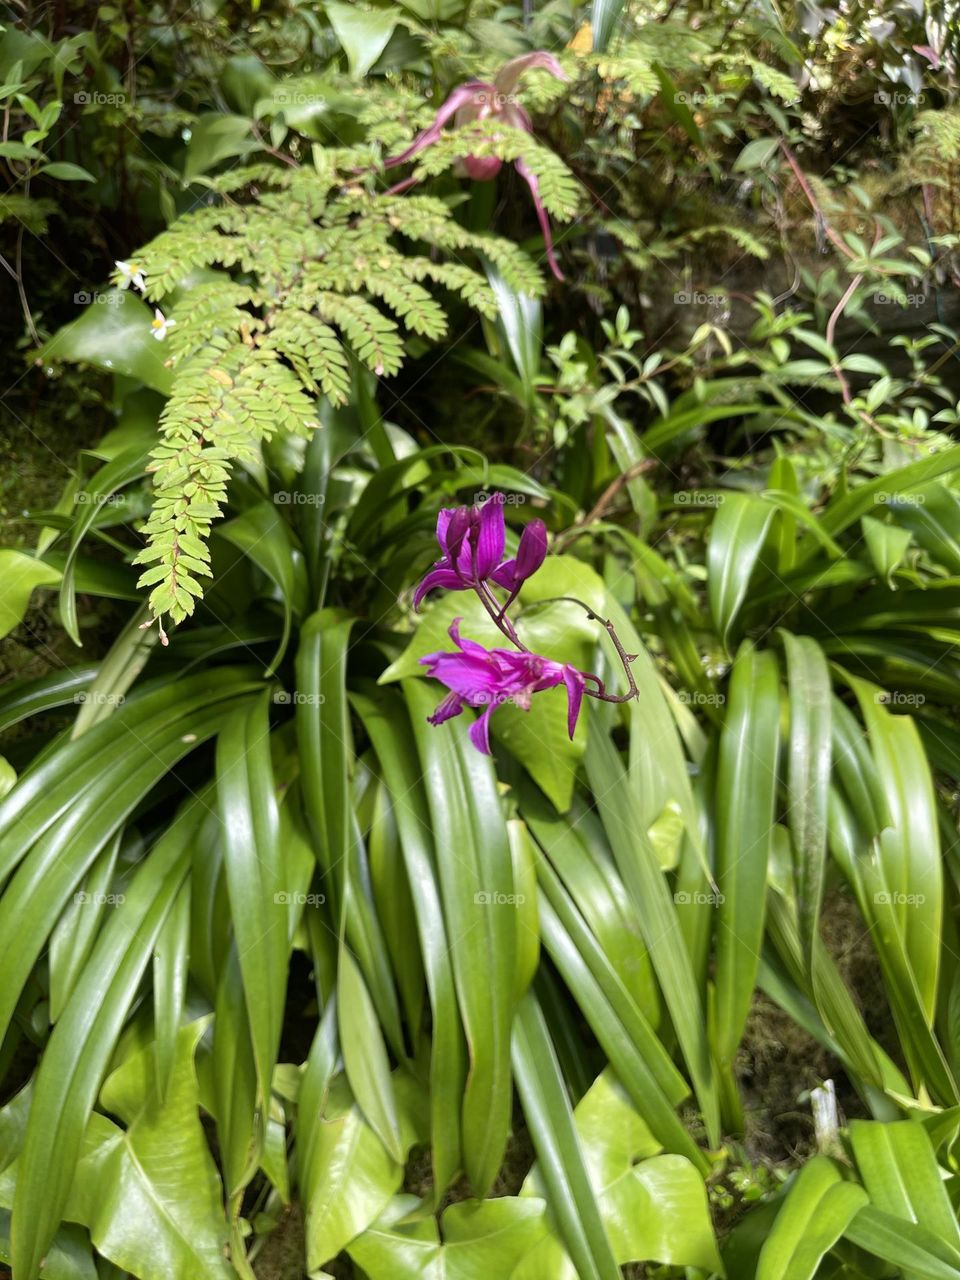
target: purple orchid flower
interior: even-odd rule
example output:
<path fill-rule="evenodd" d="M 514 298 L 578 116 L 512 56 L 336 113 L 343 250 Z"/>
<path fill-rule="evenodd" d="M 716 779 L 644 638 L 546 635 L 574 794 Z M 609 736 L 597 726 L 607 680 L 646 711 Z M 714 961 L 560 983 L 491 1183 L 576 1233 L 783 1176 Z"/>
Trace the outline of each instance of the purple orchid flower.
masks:
<path fill-rule="evenodd" d="M 440 107 L 431 125 L 420 133 L 405 151 L 385 160 L 385 168 L 391 168 L 403 164 L 439 140 L 445 125 L 452 119 L 457 128 L 476 121 L 492 121 L 488 138 L 497 139 L 496 120 L 533 135 L 531 116 L 515 101 L 515 91 L 522 75 L 531 68 L 543 68 L 560 81 L 568 79 L 556 58 L 548 52 L 540 50 L 510 60 L 499 71 L 492 82 L 471 81 L 458 86 Z M 564 277 L 555 258 L 550 223 L 540 196 L 538 178 L 520 157 L 513 163 L 517 172 L 529 187 L 543 236 L 548 263 L 555 277 L 562 281 Z M 492 180 L 499 172 L 503 162 L 496 156 L 483 157 L 468 154 L 457 163 L 461 173 L 477 181 Z M 409 184 L 403 183 L 392 189 L 398 190 Z"/>
<path fill-rule="evenodd" d="M 437 523 L 437 540 L 443 554 L 417 586 L 414 596 L 414 607 L 418 610 L 425 595 L 436 588 L 451 590 L 472 589 L 491 579 L 510 592 L 511 602 L 522 585 L 542 564 L 547 551 L 547 530 L 542 520 L 531 520 L 522 533 L 516 557 L 501 564 L 505 543 L 504 494 L 496 493 L 481 505 L 440 510 Z"/>
<path fill-rule="evenodd" d="M 437 725 L 460 714 L 464 705 L 484 709 L 468 733 L 475 747 L 485 754 L 490 755 L 489 724 L 491 715 L 497 707 L 509 701 L 524 710 L 529 710 L 533 694 L 563 684 L 567 688 L 569 737 L 573 738 L 584 695 L 585 676 L 571 664 L 560 664 L 533 653 L 501 649 L 488 650 L 478 643 L 459 636 L 460 619 L 456 618 L 450 626 L 449 633 L 460 652 L 438 652 L 419 659 L 429 674 L 447 686 L 450 692 L 440 703 L 428 722 Z"/>

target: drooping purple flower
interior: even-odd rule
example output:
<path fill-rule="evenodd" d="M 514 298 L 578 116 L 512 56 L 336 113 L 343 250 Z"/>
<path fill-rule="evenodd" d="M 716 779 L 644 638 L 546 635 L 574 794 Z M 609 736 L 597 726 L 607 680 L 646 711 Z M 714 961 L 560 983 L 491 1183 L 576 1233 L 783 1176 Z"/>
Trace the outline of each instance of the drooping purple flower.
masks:
<path fill-rule="evenodd" d="M 469 735 L 475 747 L 485 754 L 490 754 L 489 723 L 493 711 L 507 701 L 529 711 L 533 694 L 562 684 L 566 686 L 568 701 L 568 733 L 573 738 L 581 707 L 585 686 L 585 676 L 571 664 L 560 664 L 536 654 L 514 650 L 490 649 L 459 635 L 459 617 L 450 626 L 449 633 L 459 651 L 438 652 L 419 659 L 430 675 L 439 680 L 451 690 L 428 720 L 435 725 L 460 714 L 464 705 L 484 709 L 470 729 Z"/>
<path fill-rule="evenodd" d="M 533 126 L 529 114 L 515 101 L 515 91 L 523 74 L 532 68 L 543 68 L 560 81 L 568 79 L 556 58 L 546 51 L 540 50 L 511 59 L 501 68 L 492 82 L 471 81 L 457 87 L 439 108 L 433 121 L 402 153 L 384 160 L 385 168 L 391 168 L 403 164 L 440 139 L 445 124 L 452 119 L 456 128 L 478 121 L 491 121 L 488 139 L 497 140 L 496 121 L 533 135 Z M 546 256 L 551 270 L 558 281 L 564 279 L 554 254 L 549 218 L 540 196 L 538 178 L 520 157 L 513 163 L 516 171 L 529 187 L 544 240 Z M 500 171 L 503 162 L 498 157 L 467 155 L 458 160 L 458 167 L 463 174 L 476 181 L 492 180 Z M 393 190 L 403 189 L 410 182 L 404 182 Z"/>

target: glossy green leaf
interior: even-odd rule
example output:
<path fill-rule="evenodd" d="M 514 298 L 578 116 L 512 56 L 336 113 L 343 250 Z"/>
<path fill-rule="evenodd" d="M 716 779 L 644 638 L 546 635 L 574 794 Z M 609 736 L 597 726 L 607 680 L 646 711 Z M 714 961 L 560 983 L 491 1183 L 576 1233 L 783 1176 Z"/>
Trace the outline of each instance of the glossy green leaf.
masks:
<path fill-rule="evenodd" d="M 730 682 L 725 722 L 720 741 L 716 786 L 716 872 L 720 895 L 717 911 L 714 1043 L 720 1063 L 731 1070 L 750 1006 L 763 934 L 768 861 L 774 818 L 779 740 L 779 685 L 776 659 L 769 653 L 758 653 L 751 645 L 744 645 L 737 656 Z"/>
<path fill-rule="evenodd" d="M 79 317 L 58 331 L 40 350 L 43 360 L 66 360 L 89 363 L 99 368 L 126 375 L 164 394 L 169 394 L 172 383 L 171 371 L 164 366 L 165 353 L 163 344 L 152 337 L 150 309 L 130 291 L 110 290 L 98 296 L 98 305 L 89 305 Z"/>
<path fill-rule="evenodd" d="M 380 57 L 393 33 L 400 15 L 395 8 L 377 9 L 366 6 L 348 5 L 337 0 L 326 0 L 324 10 L 345 53 L 351 75 L 357 78 L 363 78 Z"/>
<path fill-rule="evenodd" d="M 537 1154 L 547 1201 L 579 1280 L 619 1280 L 620 1274 L 591 1183 L 556 1056 L 542 1012 L 532 992 L 527 994 L 519 1005 L 514 1029 L 513 1061 L 519 1095 Z"/>
<path fill-rule="evenodd" d="M 822 1259 L 844 1233 L 851 1220 L 869 1200 L 867 1193 L 857 1184 L 843 1181 L 836 1165 L 825 1157 L 818 1156 L 806 1162 L 790 1185 L 778 1211 L 776 1219 L 760 1253 L 756 1280 L 813 1280 Z"/>
<path fill-rule="evenodd" d="M 404 687 L 423 773 L 426 780 L 444 914 L 453 940 L 453 970 L 470 1062 L 462 1103 L 463 1163 L 474 1190 L 486 1194 L 496 1177 L 506 1146 L 510 1122 L 510 1035 L 514 1010 L 518 920 L 511 853 L 492 764 L 463 737 L 450 739 L 425 722 L 435 699 L 423 681 L 407 681 Z"/>
<path fill-rule="evenodd" d="M 739 493 L 725 493 L 712 523 L 708 548 L 708 589 L 711 612 L 724 643 L 728 644 L 739 613 L 746 599 L 753 573 L 765 542 L 775 509 L 771 504 L 753 496 Z"/>
<path fill-rule="evenodd" d="M 348 1248 L 349 1254 L 371 1280 L 471 1280 L 486 1280 L 493 1276 L 513 1276 L 516 1265 L 547 1231 L 542 1201 L 512 1197 L 501 1197 L 484 1201 L 461 1201 L 448 1206 L 441 1219 L 442 1242 L 434 1219 L 405 1218 L 419 1203 L 414 1197 L 397 1197 L 386 1213 Z"/>
<path fill-rule="evenodd" d="M 39 587 L 49 587 L 57 585 L 62 577 L 60 571 L 47 563 L 23 552 L 10 549 L 1 549 L 0 555 L 0 637 L 7 635 L 21 623 L 29 607 L 33 591 Z"/>

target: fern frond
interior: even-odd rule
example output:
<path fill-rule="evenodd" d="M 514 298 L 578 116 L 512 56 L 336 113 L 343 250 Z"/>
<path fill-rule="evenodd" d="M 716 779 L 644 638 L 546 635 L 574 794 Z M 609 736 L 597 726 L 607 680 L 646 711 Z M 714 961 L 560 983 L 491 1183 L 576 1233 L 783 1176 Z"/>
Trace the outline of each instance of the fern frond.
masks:
<path fill-rule="evenodd" d="M 278 311 L 270 320 L 270 328 L 261 340 L 261 345 L 278 353 L 287 359 L 306 387 L 315 393 L 321 390 L 335 405 L 345 403 L 348 397 L 350 384 L 349 363 L 343 347 L 334 330 L 314 316 L 297 309 Z"/>
<path fill-rule="evenodd" d="M 391 375 L 397 372 L 402 364 L 403 348 L 396 324 L 366 300 L 356 296 L 345 296 L 330 292 L 319 293 L 316 302 L 316 310 L 321 317 L 345 333 L 361 361 L 377 375 Z"/>
<path fill-rule="evenodd" d="M 293 372 L 278 359 L 277 352 L 240 345 L 225 349 L 205 348 L 182 368 L 160 420 L 161 440 L 151 454 L 155 493 L 153 509 L 141 532 L 148 542 L 134 562 L 151 566 L 142 574 L 138 585 L 151 588 L 150 605 L 155 616 L 167 614 L 177 623 L 190 615 L 203 591 L 197 577 L 210 576 L 208 542 L 212 521 L 220 516 L 233 461 L 255 463 L 258 444 L 280 430 L 303 436 L 318 425 L 312 404 Z"/>

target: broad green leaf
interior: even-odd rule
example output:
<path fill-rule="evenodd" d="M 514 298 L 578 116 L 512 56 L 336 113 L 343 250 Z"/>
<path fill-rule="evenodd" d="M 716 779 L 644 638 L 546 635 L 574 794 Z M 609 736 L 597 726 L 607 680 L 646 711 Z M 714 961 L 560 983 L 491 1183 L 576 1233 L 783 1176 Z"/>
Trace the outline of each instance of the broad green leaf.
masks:
<path fill-rule="evenodd" d="M 61 580 L 61 572 L 45 562 L 23 552 L 10 549 L 0 549 L 0 637 L 6 636 L 21 623 L 29 607 L 31 596 L 35 588 L 56 586 Z"/>
<path fill-rule="evenodd" d="M 88 1234 L 83 1228 L 71 1223 L 66 1223 L 58 1229 L 49 1246 L 40 1273 L 41 1280 L 98 1280 L 98 1274 Z M 9 1236 L 10 1230 L 10 1214 L 8 1210 L 0 1208 L 0 1260 L 8 1264 L 11 1260 Z"/>
<path fill-rule="evenodd" d="M 57 161 L 44 165 L 40 171 L 45 177 L 52 178 L 62 181 L 82 181 L 93 182 L 97 179 L 87 170 L 81 166 L 73 163 L 61 161 Z"/>
<path fill-rule="evenodd" d="M 357 79 L 366 76 L 385 49 L 401 15 L 396 8 L 376 9 L 372 7 L 342 3 L 338 0 L 325 0 L 324 10 L 347 57 L 350 74 Z"/>
<path fill-rule="evenodd" d="M 870 516 L 863 516 L 861 521 L 866 544 L 877 573 L 890 583 L 894 573 L 899 568 L 912 541 L 911 530 L 889 524 Z"/>
<path fill-rule="evenodd" d="M 618 1264 L 643 1260 L 715 1271 L 721 1268 L 702 1176 L 684 1156 L 660 1154 L 660 1146 L 629 1101 L 611 1070 L 603 1072 L 576 1106 L 574 1117 L 588 1171 Z M 544 1194 L 540 1166 L 536 1164 L 524 1185 L 523 1194 Z M 543 1274 L 553 1273 L 544 1265 L 551 1248 L 545 1242 L 538 1251 Z"/>
<path fill-rule="evenodd" d="M 84 1161 L 79 1172 L 84 1217 L 98 1251 L 119 1267 L 145 1280 L 166 1280 L 175 1275 L 189 1275 L 196 1280 L 228 1280 L 233 1273 L 224 1254 L 227 1232 L 221 1204 L 220 1181 L 199 1120 L 199 1094 L 194 1059 L 197 1041 L 207 1025 L 204 1019 L 184 1028 L 178 1037 L 176 1061 L 165 1101 L 161 1103 L 153 1088 L 154 1072 L 152 1051 L 146 1050 L 144 1062 L 132 1066 L 133 1079 L 118 1086 L 129 1100 L 136 1091 L 135 1080 L 150 1081 L 151 1089 L 124 1130 L 118 1130 Z"/>
<path fill-rule="evenodd" d="M 406 1216 L 420 1204 L 415 1198 L 399 1196 L 383 1216 L 348 1247 L 349 1254 L 371 1280 L 488 1280 L 492 1277 L 511 1277 L 517 1264 L 546 1233 L 543 1201 L 510 1197 L 458 1202 L 448 1207 L 441 1218 L 442 1244 L 435 1220 Z"/>
<path fill-rule="evenodd" d="M 378 1217 L 402 1183 L 404 1167 L 389 1154 L 354 1104 L 345 1077 L 339 1077 L 332 1085 L 323 1104 L 323 1117 L 314 1132 L 308 1168 L 301 1173 L 305 1200 L 307 1268 L 311 1273 L 336 1255 Z M 404 1128 L 404 1151 L 415 1138 L 401 1106 L 401 1123 Z"/>
<path fill-rule="evenodd" d="M 191 132 L 185 155 L 183 182 L 186 187 L 199 176 L 208 172 L 224 160 L 241 157 L 259 149 L 259 144 L 252 137 L 250 119 L 245 116 L 233 115 L 221 112 L 209 112 L 198 117 L 191 126 Z"/>
<path fill-rule="evenodd" d="M 88 305 L 81 316 L 56 332 L 40 351 L 42 360 L 66 360 L 89 363 L 99 368 L 131 377 L 164 394 L 169 394 L 172 384 L 172 374 L 164 365 L 164 344 L 153 339 L 150 309 L 130 291 L 110 290 L 98 295 L 97 305 Z"/>

